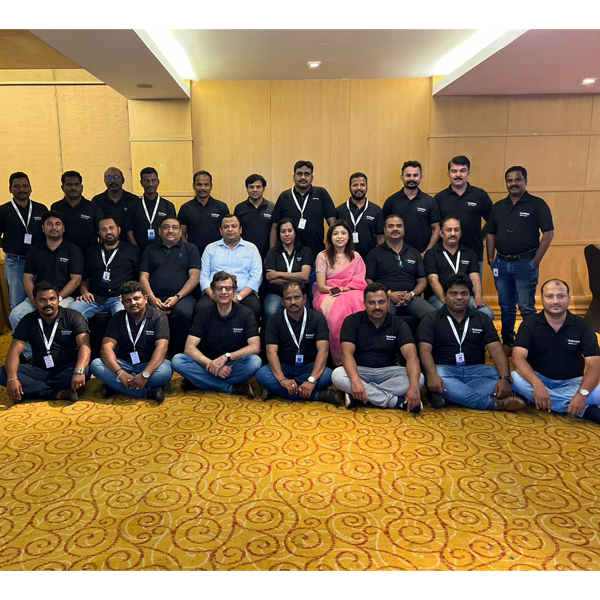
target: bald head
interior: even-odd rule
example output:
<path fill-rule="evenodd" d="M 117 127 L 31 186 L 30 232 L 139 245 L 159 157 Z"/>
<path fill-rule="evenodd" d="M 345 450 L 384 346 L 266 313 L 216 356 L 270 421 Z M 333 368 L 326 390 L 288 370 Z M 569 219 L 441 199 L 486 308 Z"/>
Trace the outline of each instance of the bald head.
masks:
<path fill-rule="evenodd" d="M 109 167 L 104 174 L 104 179 L 106 186 L 110 193 L 115 194 L 120 193 L 123 187 L 124 182 L 124 178 L 123 174 L 121 170 L 115 167 Z"/>

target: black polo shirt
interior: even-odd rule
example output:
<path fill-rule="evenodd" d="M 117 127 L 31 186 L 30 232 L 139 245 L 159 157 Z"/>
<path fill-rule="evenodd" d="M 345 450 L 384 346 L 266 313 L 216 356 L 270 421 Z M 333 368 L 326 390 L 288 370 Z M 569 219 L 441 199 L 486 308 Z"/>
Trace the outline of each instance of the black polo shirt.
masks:
<path fill-rule="evenodd" d="M 272 217 L 275 206 L 273 202 L 264 199 L 260 206 L 257 209 L 249 199 L 236 205 L 234 213 L 239 219 L 243 230 L 243 238 L 255 244 L 263 260 L 264 260 L 270 248 L 270 233 L 272 222 Z"/>
<path fill-rule="evenodd" d="M 582 318 L 568 311 L 566 319 L 557 333 L 547 322 L 544 311 L 524 319 L 517 333 L 515 344 L 528 350 L 527 361 L 535 371 L 551 379 L 558 380 L 564 380 L 582 376 L 584 372 L 585 357 L 598 356 L 600 352 L 596 335 L 589 324 Z"/>
<path fill-rule="evenodd" d="M 377 244 L 376 235 L 383 235 L 383 211 L 379 206 L 371 201 L 366 209 L 366 204 L 360 209 L 350 198 L 350 211 L 347 203 L 340 204 L 337 208 L 338 218 L 346 220 L 359 235 L 359 242 L 355 245 L 355 249 L 365 261 L 368 254 Z M 354 229 L 350 214 L 351 212 L 356 222 L 360 218 L 358 225 Z M 363 214 L 362 218 L 359 217 Z"/>
<path fill-rule="evenodd" d="M 32 212 L 30 221 L 26 231 L 23 222 L 27 223 L 29 204 L 24 208 L 15 201 L 18 210 L 22 217 L 22 222 L 10 201 L 0 206 L 0 236 L 3 239 L 2 246 L 5 253 L 12 254 L 25 257 L 31 246 L 40 242 L 44 241 L 45 237 L 42 230 L 42 216 L 49 209 L 40 203 L 30 200 L 32 204 Z M 27 232 L 32 235 L 32 244 L 25 244 L 24 237 Z"/>
<path fill-rule="evenodd" d="M 311 248 L 314 256 L 325 249 L 324 238 L 325 233 L 324 220 L 337 215 L 333 201 L 328 191 L 324 187 L 312 186 L 304 196 L 294 190 L 300 209 L 304 204 L 304 200 L 309 196 L 303 216 L 307 220 L 305 229 L 298 229 L 298 238 L 303 245 Z M 300 213 L 292 195 L 292 189 L 288 189 L 280 194 L 275 205 L 272 219 L 274 223 L 278 223 L 284 218 L 290 218 L 297 228 L 300 218 Z"/>
<path fill-rule="evenodd" d="M 196 245 L 201 256 L 207 245 L 218 240 L 223 239 L 220 230 L 222 220 L 224 216 L 230 213 L 228 206 L 222 201 L 209 197 L 205 206 L 204 206 L 195 198 L 183 204 L 179 210 L 179 218 L 182 224 L 188 228 L 187 233 L 188 241 Z M 243 239 L 247 239 L 244 231 Z"/>
<path fill-rule="evenodd" d="M 383 207 L 384 219 L 391 214 L 396 214 L 403 218 L 405 233 L 405 242 L 421 252 L 425 250 L 430 240 L 432 231 L 431 225 L 440 222 L 440 215 L 438 206 L 432 197 L 423 192 L 419 189 L 417 195 L 410 201 L 405 194 L 404 187 L 386 200 Z"/>
<path fill-rule="evenodd" d="M 460 263 L 458 269 L 458 273 L 468 274 L 475 273 L 479 273 L 479 263 L 476 255 L 474 251 L 460 244 L 458 246 L 458 250 L 453 254 L 444 249 L 441 240 L 435 247 L 427 251 L 424 258 L 424 266 L 426 275 L 438 275 L 441 284 L 456 273 L 448 262 L 446 255 L 451 261 L 455 268 L 456 267 L 459 251 L 460 253 Z"/>
<path fill-rule="evenodd" d="M 496 235 L 495 243 L 496 249 L 502 255 L 518 255 L 537 249 L 539 245 L 539 231 L 546 232 L 554 229 L 552 217 L 550 209 L 544 200 L 526 192 L 514 205 L 509 197 L 499 201 L 494 204 L 490 218 L 487 225 L 487 233 Z"/>
<path fill-rule="evenodd" d="M 54 250 L 50 250 L 45 241 L 35 245 L 28 251 L 23 272 L 34 275 L 34 284 L 47 280 L 57 286 L 60 291 L 70 280 L 72 275 L 83 275 L 84 269 L 84 257 L 82 251 L 73 243 L 63 240 L 60 246 Z"/>
<path fill-rule="evenodd" d="M 348 342 L 352 343 L 356 346 L 354 357 L 358 366 L 381 368 L 395 365 L 399 359 L 405 364 L 403 357 L 399 354 L 401 347 L 407 344 L 414 344 L 414 339 L 409 328 L 401 318 L 387 313 L 384 321 L 378 329 L 369 318 L 365 310 L 346 317 L 342 326 L 340 339 L 341 343 Z"/>
<path fill-rule="evenodd" d="M 189 269 L 201 269 L 200 255 L 195 245 L 181 240 L 177 244 L 169 248 L 160 242 L 147 247 L 142 254 L 140 265 L 140 271 L 149 273 L 149 280 L 152 291 L 159 298 L 163 300 L 178 293 L 189 279 Z"/>
<path fill-rule="evenodd" d="M 37 367 L 51 372 L 60 370 L 70 363 L 76 362 L 78 353 L 76 337 L 81 334 L 89 333 L 87 322 L 80 312 L 59 306 L 57 318 L 59 322 L 50 350 L 54 365 L 53 369 L 46 369 L 44 358 L 47 354 L 46 348 L 38 320 L 42 319 L 45 335 L 49 342 L 54 324 L 54 320 L 50 325 L 44 321 L 37 310 L 24 316 L 18 324 L 13 334 L 13 339 L 30 343 L 32 350 L 32 364 Z"/>
<path fill-rule="evenodd" d="M 84 253 L 88 247 L 98 244 L 98 222 L 102 215 L 102 211 L 97 205 L 82 197 L 78 204 L 74 207 L 70 206 L 65 198 L 52 204 L 50 209 L 58 211 L 62 215 L 65 228 L 64 239 L 76 244 Z"/>
<path fill-rule="evenodd" d="M 292 268 L 291 273 L 301 272 L 303 266 L 309 265 L 311 269 L 314 265 L 314 258 L 311 248 L 302 245 L 300 248 L 294 251 L 293 256 Z M 283 256 L 283 252 L 278 252 L 275 248 L 268 251 L 264 264 L 264 273 L 269 269 L 280 272 L 287 272 L 287 265 Z M 269 293 L 282 296 L 282 285 L 278 285 L 269 283 Z M 292 256 L 287 255 L 288 261 L 292 258 Z"/>
<path fill-rule="evenodd" d="M 483 260 L 483 243 L 481 233 L 481 219 L 488 221 L 492 210 L 493 203 L 486 191 L 467 183 L 466 189 L 460 197 L 450 186 L 435 195 L 434 199 L 438 205 L 440 213 L 440 221 L 449 216 L 454 216 L 460 219 L 462 232 L 461 243 L 476 252 L 478 262 Z"/>
<path fill-rule="evenodd" d="M 434 313 L 427 314 L 420 322 L 417 334 L 418 343 L 427 343 L 432 345 L 432 355 L 436 365 L 456 365 L 456 354 L 461 351 L 448 320 L 449 315 L 455 326 L 459 339 L 462 337 L 467 319 L 469 319 L 469 327 L 462 346 L 462 351 L 465 356 L 465 362 L 467 366 L 485 364 L 485 353 L 487 344 L 500 341 L 494 325 L 488 316 L 481 312 L 469 307 L 462 322 L 458 323 L 449 313 L 448 309 L 446 305 Z"/>
<path fill-rule="evenodd" d="M 152 217 L 156 204 L 156 200 L 151 201 L 144 197 L 139 202 L 131 204 L 126 213 L 126 230 L 132 231 L 136 242 L 143 250 L 148 246 L 160 241 L 159 232 L 159 228 L 163 220 L 168 216 L 176 216 L 176 211 L 173 203 L 159 196 L 159 205 L 151 227 L 141 202 L 144 202 L 150 218 Z M 148 239 L 148 229 L 154 228 L 155 240 Z"/>
<path fill-rule="evenodd" d="M 144 329 L 139 338 L 135 348 L 138 353 L 141 363 L 149 362 L 155 349 L 156 340 L 169 340 L 170 334 L 168 319 L 165 313 L 158 309 L 147 305 L 144 317 L 137 326 L 132 317 L 124 310 L 117 312 L 110 320 L 103 337 L 113 338 L 117 343 L 115 350 L 118 359 L 131 363 L 131 354 L 134 350 L 132 341 L 129 337 L 125 318 L 129 320 L 133 340 L 135 340 L 145 318 Z"/>
<path fill-rule="evenodd" d="M 265 344 L 278 346 L 277 353 L 281 363 L 291 366 L 295 366 L 295 358 L 297 354 L 303 354 L 304 365 L 314 364 L 317 354 L 317 341 L 329 341 L 329 330 L 326 319 L 321 313 L 311 309 L 307 309 L 307 320 L 304 335 L 301 342 L 299 351 L 291 336 L 284 317 L 285 309 L 271 316 L 267 323 L 265 339 Z M 302 327 L 303 315 L 297 321 L 288 315 L 289 322 L 298 341 Z"/>
<path fill-rule="evenodd" d="M 420 253 L 405 242 L 399 256 L 385 242 L 372 250 L 367 257 L 366 263 L 366 278 L 384 285 L 391 291 L 412 291 L 416 285 L 418 279 L 426 277 L 422 259 Z"/>
<path fill-rule="evenodd" d="M 121 229 L 120 239 L 127 242 L 127 213 L 132 205 L 140 201 L 138 196 L 123 189 L 120 201 L 116 203 L 108 196 L 108 189 L 103 192 L 93 197 L 92 202 L 98 205 L 104 216 L 110 216 L 116 219 Z"/>
<path fill-rule="evenodd" d="M 198 312 L 189 331 L 189 335 L 200 338 L 199 350 L 212 361 L 227 352 L 232 353 L 247 346 L 250 338 L 259 336 L 257 324 L 251 309 L 237 303 L 233 303 L 230 313 L 224 317 L 219 314 L 217 304 L 213 302 L 213 305 Z"/>
<path fill-rule="evenodd" d="M 105 250 L 106 262 L 111 261 L 107 268 L 102 260 L 102 252 L 105 244 L 99 244 L 87 249 L 83 280 L 89 280 L 88 288 L 91 293 L 101 298 L 106 298 L 120 295 L 120 287 L 127 281 L 139 279 L 139 266 L 142 253 L 140 247 L 121 241 L 115 250 Z M 105 271 L 110 272 L 110 282 L 103 282 L 103 276 Z M 116 255 L 111 259 L 115 251 Z"/>

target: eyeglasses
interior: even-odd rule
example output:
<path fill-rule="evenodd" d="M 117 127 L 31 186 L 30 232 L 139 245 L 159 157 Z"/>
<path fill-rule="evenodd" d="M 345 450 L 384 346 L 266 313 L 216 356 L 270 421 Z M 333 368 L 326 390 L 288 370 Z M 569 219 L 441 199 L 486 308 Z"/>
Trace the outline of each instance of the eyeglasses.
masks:
<path fill-rule="evenodd" d="M 229 292 L 230 292 L 233 290 L 233 286 L 215 286 L 215 291 L 220 292 L 224 291 Z"/>
<path fill-rule="evenodd" d="M 120 179 L 122 177 L 119 175 L 107 175 L 103 178 L 108 181 L 115 180 L 115 181 Z"/>

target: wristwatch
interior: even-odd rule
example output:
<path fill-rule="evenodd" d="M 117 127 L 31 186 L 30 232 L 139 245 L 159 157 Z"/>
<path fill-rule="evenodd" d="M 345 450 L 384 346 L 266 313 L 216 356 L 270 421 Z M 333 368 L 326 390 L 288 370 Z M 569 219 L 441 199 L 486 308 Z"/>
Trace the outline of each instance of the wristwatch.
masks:
<path fill-rule="evenodd" d="M 589 395 L 589 391 L 586 389 L 582 388 L 578 390 L 578 392 L 581 396 L 586 397 Z"/>
<path fill-rule="evenodd" d="M 75 374 L 81 375 L 85 374 L 85 370 L 80 368 L 75 368 L 74 371 Z"/>
<path fill-rule="evenodd" d="M 182 298 L 182 296 L 178 293 L 174 295 L 176 296 L 175 297 L 179 300 L 183 299 Z"/>
<path fill-rule="evenodd" d="M 236 298 L 238 302 L 241 302 L 243 299 L 240 294 L 237 294 Z"/>
<path fill-rule="evenodd" d="M 501 380 L 504 380 L 511 384 L 513 383 L 512 377 L 509 375 L 505 376 L 499 376 L 500 381 Z"/>
<path fill-rule="evenodd" d="M 145 379 L 149 379 L 151 375 L 148 371 L 144 371 L 143 370 L 142 375 Z"/>
<path fill-rule="evenodd" d="M 317 380 L 312 376 L 309 376 L 307 379 L 308 382 L 312 384 L 316 384 Z"/>
<path fill-rule="evenodd" d="M 231 356 L 231 353 L 227 352 L 226 354 L 225 352 L 225 356 L 227 360 L 228 361 L 229 361 Z"/>

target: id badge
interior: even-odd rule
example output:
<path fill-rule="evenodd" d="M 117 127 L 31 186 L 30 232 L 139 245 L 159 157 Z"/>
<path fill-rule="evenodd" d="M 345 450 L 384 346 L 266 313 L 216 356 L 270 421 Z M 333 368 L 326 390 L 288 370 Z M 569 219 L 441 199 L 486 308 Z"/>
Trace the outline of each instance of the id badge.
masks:
<path fill-rule="evenodd" d="M 48 370 L 49 369 L 54 367 L 54 364 L 53 359 L 51 355 L 46 355 L 44 358 L 45 366 Z"/>
<path fill-rule="evenodd" d="M 304 230 L 306 225 L 306 219 L 302 218 L 300 218 L 298 225 L 298 229 Z"/>
<path fill-rule="evenodd" d="M 352 235 L 353 243 L 356 244 L 359 242 L 359 235 L 357 231 L 354 231 Z"/>
<path fill-rule="evenodd" d="M 150 240 L 154 240 L 155 238 L 155 231 L 153 228 L 149 228 L 151 229 L 148 229 L 148 239 Z"/>
<path fill-rule="evenodd" d="M 298 367 L 303 366 L 304 360 L 304 358 L 302 354 L 297 354 L 295 357 L 295 366 Z"/>
<path fill-rule="evenodd" d="M 493 276 L 497 278 L 499 273 L 497 268 L 493 268 Z"/>
<path fill-rule="evenodd" d="M 140 359 L 137 351 L 135 351 L 130 353 L 131 361 L 133 365 L 139 364 L 140 363 Z"/>
<path fill-rule="evenodd" d="M 465 366 L 465 358 L 464 353 L 460 352 L 460 353 L 455 354 L 456 364 L 458 366 Z"/>
<path fill-rule="evenodd" d="M 103 282 L 110 282 L 110 273 L 109 271 L 105 271 L 103 274 L 102 279 Z"/>
<path fill-rule="evenodd" d="M 24 243 L 30 245 L 32 244 L 32 234 L 26 233 L 25 232 L 24 239 Z"/>

